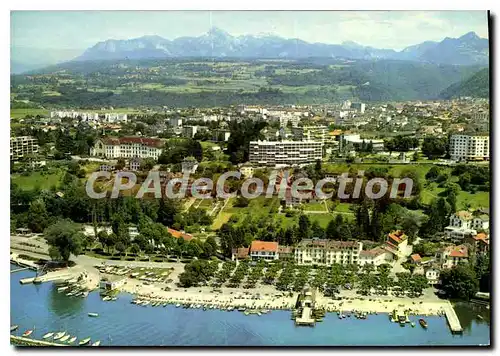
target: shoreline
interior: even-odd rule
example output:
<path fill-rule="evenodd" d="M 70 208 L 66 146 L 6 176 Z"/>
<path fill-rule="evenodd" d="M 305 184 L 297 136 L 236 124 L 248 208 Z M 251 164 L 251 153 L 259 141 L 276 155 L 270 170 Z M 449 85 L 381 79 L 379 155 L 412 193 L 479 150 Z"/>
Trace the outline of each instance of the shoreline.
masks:
<path fill-rule="evenodd" d="M 239 308 L 273 310 L 294 310 L 297 299 L 297 293 L 293 293 L 291 297 L 282 293 L 274 291 L 273 295 L 265 295 L 253 290 L 236 289 L 229 294 L 212 292 L 205 287 L 173 291 L 167 291 L 151 286 L 144 286 L 139 283 L 133 283 L 129 280 L 118 290 L 131 294 L 137 299 L 170 304 L 213 306 L 217 308 L 226 308 L 231 307 L 235 309 Z M 452 305 L 446 300 L 428 301 L 414 300 L 392 297 L 379 298 L 375 297 L 371 298 L 357 297 L 335 300 L 319 295 L 316 299 L 316 306 L 323 309 L 327 312 L 345 312 L 390 313 L 395 309 L 401 309 L 410 310 L 410 314 L 426 316 L 444 314 L 445 309 Z"/>

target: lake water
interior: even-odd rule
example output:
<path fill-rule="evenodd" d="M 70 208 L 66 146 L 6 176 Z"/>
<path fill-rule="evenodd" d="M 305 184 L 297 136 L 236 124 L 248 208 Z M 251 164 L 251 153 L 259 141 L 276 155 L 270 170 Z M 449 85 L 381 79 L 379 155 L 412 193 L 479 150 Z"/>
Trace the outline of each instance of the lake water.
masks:
<path fill-rule="evenodd" d="M 477 313 L 461 305 L 459 315 L 465 332 L 461 335 L 452 335 L 444 317 L 425 317 L 428 323 L 428 329 L 421 328 L 418 323 L 414 329 L 408 325 L 402 327 L 389 321 L 387 314 L 371 315 L 365 320 L 350 318 L 339 320 L 336 314 L 329 313 L 322 322 L 313 327 L 295 327 L 290 311 L 273 311 L 269 314 L 260 316 L 254 315 L 247 316 L 237 311 L 201 310 L 177 308 L 172 305 L 165 307 L 144 307 L 131 304 L 132 296 L 128 294 L 121 294 L 116 302 L 103 302 L 95 291 L 86 298 L 72 298 L 58 292 L 52 283 L 21 285 L 18 280 L 35 275 L 33 271 L 11 273 L 11 324 L 20 325 L 16 335 L 20 335 L 27 329 L 35 328 L 32 338 L 40 339 L 46 332 L 65 331 L 79 338 L 91 337 L 93 342 L 101 339 L 101 346 L 326 346 L 353 346 L 386 345 L 391 346 L 446 345 L 490 345 L 489 316 L 485 316 L 483 320 L 476 318 Z M 89 311 L 100 314 L 97 318 L 88 317 Z M 419 317 L 413 315 L 412 320 L 417 321 Z"/>

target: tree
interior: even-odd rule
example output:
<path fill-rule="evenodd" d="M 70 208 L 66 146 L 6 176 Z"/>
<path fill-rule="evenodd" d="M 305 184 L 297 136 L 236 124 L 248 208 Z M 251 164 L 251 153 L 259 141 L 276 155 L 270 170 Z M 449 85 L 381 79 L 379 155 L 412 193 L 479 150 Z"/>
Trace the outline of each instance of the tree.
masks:
<path fill-rule="evenodd" d="M 28 212 L 28 226 L 33 232 L 38 233 L 42 232 L 49 224 L 49 217 L 47 212 L 45 206 L 44 202 L 40 199 L 39 200 L 33 201 L 30 205 Z"/>
<path fill-rule="evenodd" d="M 60 220 L 46 229 L 44 234 L 47 242 L 52 248 L 52 256 L 56 256 L 55 249 L 58 251 L 60 257 L 64 262 L 68 262 L 71 254 L 75 255 L 79 255 L 81 252 L 82 241 L 84 236 L 77 225 L 68 220 Z"/>
<path fill-rule="evenodd" d="M 309 238 L 311 231 L 310 227 L 311 225 L 309 218 L 305 215 L 303 214 L 299 216 L 298 227 L 297 234 L 298 232 L 298 237 L 301 239 L 305 239 Z"/>
<path fill-rule="evenodd" d="M 441 288 L 447 293 L 448 297 L 468 300 L 474 296 L 479 290 L 479 282 L 473 269 L 467 264 L 460 264 L 450 269 L 442 271 L 440 276 L 442 283 Z"/>
<path fill-rule="evenodd" d="M 139 254 L 141 250 L 138 244 L 137 243 L 133 243 L 130 248 L 130 252 L 134 254 Z"/>
<path fill-rule="evenodd" d="M 120 241 L 116 243 L 115 247 L 117 251 L 121 254 L 126 251 L 126 247 L 124 243 Z"/>
<path fill-rule="evenodd" d="M 433 159 L 438 157 L 442 157 L 447 151 L 448 143 L 446 139 L 441 138 L 432 136 L 427 136 L 429 137 L 425 137 L 422 146 L 422 153 L 430 159 Z"/>

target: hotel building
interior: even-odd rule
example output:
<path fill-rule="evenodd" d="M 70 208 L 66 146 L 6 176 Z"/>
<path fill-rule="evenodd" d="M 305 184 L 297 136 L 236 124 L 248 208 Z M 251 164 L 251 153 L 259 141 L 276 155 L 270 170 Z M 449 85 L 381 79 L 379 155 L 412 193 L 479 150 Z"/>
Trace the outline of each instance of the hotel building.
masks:
<path fill-rule="evenodd" d="M 285 166 L 289 166 L 307 164 L 313 163 L 323 158 L 323 146 L 322 142 L 316 141 L 251 141 L 249 149 L 249 161 L 255 164 L 269 166 L 274 166 L 278 165 Z"/>
<path fill-rule="evenodd" d="M 161 155 L 164 143 L 161 139 L 134 137 L 104 137 L 98 139 L 90 151 L 90 155 L 93 156 L 102 157 L 110 159 L 115 158 L 150 158 L 157 159 Z"/>
<path fill-rule="evenodd" d="M 484 160 L 489 160 L 489 135 L 472 135 L 462 134 L 460 135 L 452 135 L 450 139 L 450 155 L 452 160 L 459 161 Z"/>

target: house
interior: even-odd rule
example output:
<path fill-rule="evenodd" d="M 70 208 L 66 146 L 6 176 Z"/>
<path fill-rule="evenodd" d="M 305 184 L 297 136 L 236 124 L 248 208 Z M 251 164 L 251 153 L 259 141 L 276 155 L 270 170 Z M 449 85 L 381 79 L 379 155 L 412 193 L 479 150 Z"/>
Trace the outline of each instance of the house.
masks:
<path fill-rule="evenodd" d="M 129 170 L 132 171 L 138 171 L 140 169 L 141 165 L 141 159 L 137 158 L 134 158 L 129 161 Z"/>
<path fill-rule="evenodd" d="M 369 250 L 362 250 L 359 255 L 359 265 L 362 266 L 366 264 L 370 264 L 376 266 L 392 261 L 392 254 L 385 249 L 381 247 L 376 247 Z"/>
<path fill-rule="evenodd" d="M 125 284 L 126 278 L 114 276 L 106 276 L 108 277 L 101 278 L 99 284 L 100 289 L 108 291 L 111 291 L 119 288 Z"/>
<path fill-rule="evenodd" d="M 293 260 L 293 248 L 289 246 L 285 246 L 279 245 L 278 248 L 279 259 L 282 260 Z"/>
<path fill-rule="evenodd" d="M 94 226 L 90 225 L 83 225 L 83 234 L 86 236 L 90 236 L 95 237 L 95 231 Z M 111 227 L 107 227 L 99 226 L 101 227 L 97 227 L 97 233 L 104 231 L 109 235 L 113 233 L 112 229 Z"/>
<path fill-rule="evenodd" d="M 32 235 L 32 233 L 31 229 L 27 228 L 17 228 L 16 230 L 16 234 L 20 236 L 27 236 L 27 237 Z"/>
<path fill-rule="evenodd" d="M 460 263 L 464 263 L 468 262 L 469 258 L 469 252 L 467 246 L 463 245 L 457 246 L 449 246 L 444 248 L 440 250 L 436 253 L 436 262 L 438 262 L 442 268 L 450 268 L 455 266 Z"/>
<path fill-rule="evenodd" d="M 422 261 L 422 259 L 420 255 L 418 254 L 413 254 L 409 257 L 411 258 L 411 262 L 415 264 L 420 264 Z"/>
<path fill-rule="evenodd" d="M 139 234 L 139 232 L 136 226 L 129 226 L 128 229 L 128 235 L 130 239 L 130 241 L 134 241 L 135 237 L 137 237 Z"/>
<path fill-rule="evenodd" d="M 104 137 L 97 139 L 90 151 L 90 155 L 93 156 L 109 158 L 133 158 L 137 157 L 142 158 L 150 158 L 157 159 L 161 155 L 164 144 L 164 140 L 155 138 L 133 137 Z"/>
<path fill-rule="evenodd" d="M 267 260 L 279 260 L 278 243 L 276 242 L 269 242 L 256 240 L 251 243 L 249 254 L 252 260 L 262 259 Z"/>
<path fill-rule="evenodd" d="M 477 235 L 468 237 L 466 240 L 466 242 L 473 246 L 475 253 L 483 254 L 484 253 L 488 253 L 489 251 L 489 237 L 490 236 L 485 233 L 478 233 Z"/>
<path fill-rule="evenodd" d="M 403 231 L 398 230 L 388 234 L 386 240 L 385 247 L 387 250 L 395 255 L 395 257 L 401 257 L 405 256 L 407 250 L 408 244 L 408 240 L 406 236 Z"/>
<path fill-rule="evenodd" d="M 170 228 L 167 228 L 168 233 L 169 233 L 175 238 L 182 238 L 186 241 L 189 241 L 193 239 L 194 237 L 192 236 L 194 235 L 188 234 L 182 231 L 178 231 Z"/>
<path fill-rule="evenodd" d="M 249 257 L 249 248 L 247 247 L 239 247 L 241 248 L 236 248 L 232 250 L 232 255 L 231 259 L 232 261 L 246 259 Z"/>
<path fill-rule="evenodd" d="M 246 178 L 250 178 L 253 176 L 255 169 L 253 166 L 246 164 L 245 164 L 240 167 L 239 172 Z"/>
<path fill-rule="evenodd" d="M 181 164 L 182 168 L 182 172 L 185 173 L 194 174 L 196 171 L 199 163 L 197 161 L 194 157 L 185 157 Z"/>
<path fill-rule="evenodd" d="M 471 228 L 477 230 L 481 230 L 485 231 L 489 229 L 489 215 L 478 211 L 473 212 L 473 218 L 471 222 Z"/>
<path fill-rule="evenodd" d="M 425 277 L 427 278 L 429 286 L 430 285 L 434 285 L 439 283 L 440 281 L 440 270 L 434 267 L 429 267 L 425 269 Z"/>

